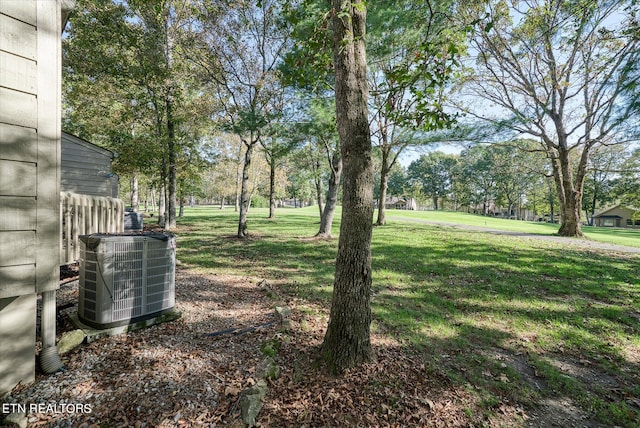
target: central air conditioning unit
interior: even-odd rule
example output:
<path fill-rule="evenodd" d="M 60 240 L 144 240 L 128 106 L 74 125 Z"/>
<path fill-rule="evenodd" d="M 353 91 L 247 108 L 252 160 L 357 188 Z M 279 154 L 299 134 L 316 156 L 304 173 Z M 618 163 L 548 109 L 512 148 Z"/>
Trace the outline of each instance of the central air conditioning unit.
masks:
<path fill-rule="evenodd" d="M 126 233 L 122 234 L 96 234 L 80 236 L 80 266 L 78 317 L 83 324 L 99 329 L 103 329 L 130 324 L 152 318 L 172 310 L 175 304 L 175 236 L 167 233 Z"/>

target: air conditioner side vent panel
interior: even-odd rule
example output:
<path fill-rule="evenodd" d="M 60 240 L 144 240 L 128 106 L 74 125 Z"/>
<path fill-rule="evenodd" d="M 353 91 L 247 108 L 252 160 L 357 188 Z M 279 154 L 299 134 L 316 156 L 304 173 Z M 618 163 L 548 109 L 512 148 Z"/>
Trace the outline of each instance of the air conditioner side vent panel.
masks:
<path fill-rule="evenodd" d="M 120 326 L 150 318 L 172 309 L 175 304 L 175 236 L 167 233 L 129 233 L 80 236 L 80 282 L 78 316 L 81 322 L 98 329 Z"/>

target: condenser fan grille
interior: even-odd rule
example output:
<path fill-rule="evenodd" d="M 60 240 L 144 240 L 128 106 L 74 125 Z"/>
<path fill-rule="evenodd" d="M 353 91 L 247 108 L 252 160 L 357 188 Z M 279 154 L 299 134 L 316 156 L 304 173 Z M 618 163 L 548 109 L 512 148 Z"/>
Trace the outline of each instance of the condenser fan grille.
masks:
<path fill-rule="evenodd" d="M 107 328 L 112 326 L 121 325 L 152 317 L 162 312 L 172 309 L 175 303 L 175 236 L 168 234 L 120 234 L 118 235 L 90 235 L 81 237 L 79 318 L 82 322 L 97 328 Z"/>

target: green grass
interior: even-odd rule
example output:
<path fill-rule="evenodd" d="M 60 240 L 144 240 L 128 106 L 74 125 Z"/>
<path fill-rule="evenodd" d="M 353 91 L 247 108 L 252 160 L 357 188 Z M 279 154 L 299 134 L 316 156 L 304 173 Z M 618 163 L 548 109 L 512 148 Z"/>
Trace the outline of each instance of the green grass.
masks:
<path fill-rule="evenodd" d="M 388 210 L 387 216 L 391 222 L 405 219 L 422 220 L 460 225 L 465 225 L 500 230 L 535 234 L 548 235 L 556 234 L 560 225 L 550 223 L 519 221 L 458 212 L 442 211 L 414 211 Z M 614 244 L 636 247 L 640 247 L 640 229 L 630 229 L 582 226 L 583 231 L 587 239 Z"/>
<path fill-rule="evenodd" d="M 459 385 L 469 385 L 490 414 L 502 399 L 532 407 L 544 396 L 569 396 L 589 414 L 604 422 L 622 426 L 637 426 L 640 422 L 639 409 L 628 402 L 628 397 L 639 399 L 640 365 L 630 355 L 640 355 L 640 256 L 578 250 L 555 243 L 392 219 L 387 226 L 374 228 L 372 246 L 373 284 L 371 304 L 376 328 L 400 339 L 410 349 L 417 350 L 424 356 L 426 369 Z M 186 216 L 179 220 L 178 258 L 194 270 L 242 275 L 277 282 L 283 291 L 309 302 L 329 306 L 338 240 L 310 239 L 318 230 L 317 209 L 278 210 L 276 220 L 266 220 L 266 210 L 252 209 L 249 214 L 250 239 L 241 241 L 234 238 L 237 227 L 237 213 L 208 207 L 186 209 Z M 554 233 L 552 225 L 487 218 L 487 228 L 507 227 L 529 233 Z M 484 226 L 485 218 L 455 213 L 406 213 L 401 216 L 447 222 L 454 220 Z M 536 371 L 543 388 L 512 364 L 506 364 L 498 357 L 505 353 L 522 366 Z M 584 376 L 564 370 L 561 362 L 578 361 L 585 372 Z M 610 393 L 609 379 L 616 379 L 616 394 Z M 605 229 L 600 236 L 619 238 Z M 398 217 L 395 211 L 388 216 Z"/>

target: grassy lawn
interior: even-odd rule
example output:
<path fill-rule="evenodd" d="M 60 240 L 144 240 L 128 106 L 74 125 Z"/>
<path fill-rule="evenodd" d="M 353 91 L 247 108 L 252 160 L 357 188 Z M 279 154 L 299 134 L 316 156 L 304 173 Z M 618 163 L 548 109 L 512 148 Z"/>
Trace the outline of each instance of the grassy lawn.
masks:
<path fill-rule="evenodd" d="M 547 235 L 558 233 L 559 225 L 547 223 L 519 221 L 458 212 L 440 211 L 411 211 L 391 210 L 387 212 L 387 217 L 392 221 L 399 219 L 418 219 L 437 222 L 473 226 L 501 230 L 536 234 Z M 621 245 L 636 247 L 640 247 L 640 229 L 623 229 L 583 226 L 583 231 L 587 239 Z"/>
<path fill-rule="evenodd" d="M 372 304 L 375 331 L 399 338 L 409 351 L 423 354 L 426 372 L 462 386 L 477 396 L 487 414 L 499 411 L 499 402 L 509 401 L 533 409 L 548 398 L 568 397 L 588 415 L 604 424 L 632 427 L 640 425 L 640 255 L 625 256 L 563 247 L 560 243 L 528 240 L 442 226 L 399 221 L 400 211 L 389 211 L 390 225 L 374 228 L 372 250 L 374 270 Z M 231 210 L 221 211 L 210 206 L 185 210 L 185 217 L 179 220 L 178 259 L 195 271 L 227 273 L 276 281 L 288 295 L 329 307 L 338 240 L 312 240 L 318 227 L 317 208 L 278 210 L 276 220 L 266 220 L 267 210 L 253 209 L 249 214 L 249 230 L 253 238 L 242 242 L 234 238 L 237 227 L 237 214 Z M 402 212 L 402 216 L 551 235 L 558 226 L 480 217 L 456 213 Z M 619 240 L 624 236 L 591 230 L 589 238 Z M 631 231 L 626 239 L 640 247 L 640 239 Z"/>

